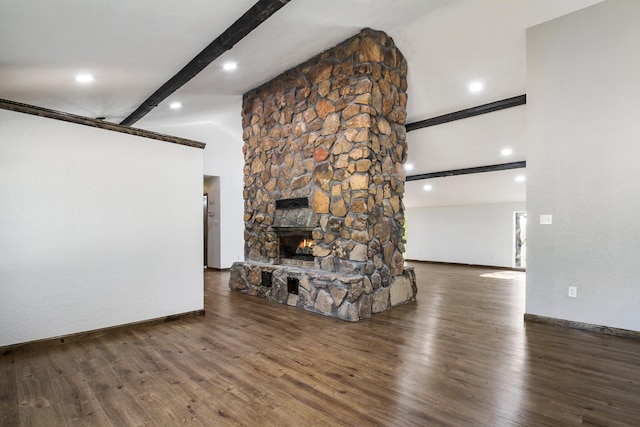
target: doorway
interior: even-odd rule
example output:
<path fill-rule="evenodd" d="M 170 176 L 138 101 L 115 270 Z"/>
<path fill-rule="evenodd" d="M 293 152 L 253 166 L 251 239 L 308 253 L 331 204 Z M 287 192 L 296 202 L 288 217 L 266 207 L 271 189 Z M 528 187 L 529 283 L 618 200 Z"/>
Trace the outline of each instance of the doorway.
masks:
<path fill-rule="evenodd" d="M 206 269 L 208 265 L 207 259 L 208 261 L 208 194 L 205 193 L 203 196 L 203 246 L 204 250 L 203 252 L 204 256 L 203 265 Z"/>
<path fill-rule="evenodd" d="M 526 268 L 526 234 L 527 214 L 523 211 L 514 213 L 515 246 L 515 252 L 514 266 L 518 268 Z"/>
<path fill-rule="evenodd" d="M 220 178 L 215 176 L 204 176 L 203 183 L 203 213 L 204 217 L 203 221 L 204 231 L 204 248 L 205 266 L 209 268 L 221 269 L 220 258 L 221 245 L 220 236 Z"/>

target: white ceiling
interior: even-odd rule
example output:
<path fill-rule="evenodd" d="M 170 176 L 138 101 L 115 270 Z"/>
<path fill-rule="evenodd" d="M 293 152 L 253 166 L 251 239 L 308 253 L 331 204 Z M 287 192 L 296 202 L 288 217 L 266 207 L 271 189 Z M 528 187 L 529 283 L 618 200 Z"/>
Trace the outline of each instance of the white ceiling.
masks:
<path fill-rule="evenodd" d="M 409 61 L 408 122 L 412 122 L 526 93 L 525 28 L 601 1 L 599 0 L 293 0 L 146 116 L 134 126 L 156 130 L 169 127 L 175 136 L 197 137 L 192 124 L 206 121 L 239 139 L 240 95 L 358 32 L 363 26 L 386 31 Z M 91 117 L 105 116 L 107 121 L 120 122 L 255 3 L 256 0 L 190 0 L 183 2 L 164 0 L 111 0 L 105 3 L 82 0 L 0 0 L 0 98 L 26 103 Z M 524 106 L 407 133 L 410 161 L 415 167 L 413 174 L 526 160 Z M 407 207 L 525 201 L 524 184 L 514 182 L 515 174 L 524 174 L 522 169 L 428 180 L 434 189 L 429 192 L 421 190 L 426 181 L 408 182 L 405 203 Z M 96 80 L 90 85 L 80 85 L 73 80 L 79 72 L 92 72 Z M 473 80 L 484 82 L 485 90 L 471 94 L 466 87 Z M 224 61 L 235 60 L 239 67 L 233 74 L 221 70 Z M 168 103 L 178 99 L 185 107 L 178 111 L 168 111 Z M 508 146 L 515 152 L 507 159 L 499 151 Z M 202 135 L 204 142 L 215 144 Z"/>

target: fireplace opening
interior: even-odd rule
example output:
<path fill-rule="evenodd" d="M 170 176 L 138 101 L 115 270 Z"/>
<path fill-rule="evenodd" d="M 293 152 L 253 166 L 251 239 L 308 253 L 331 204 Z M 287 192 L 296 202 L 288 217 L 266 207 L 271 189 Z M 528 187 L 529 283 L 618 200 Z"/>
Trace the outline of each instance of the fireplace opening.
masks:
<path fill-rule="evenodd" d="M 281 264 L 290 263 L 304 265 L 312 265 L 314 260 L 313 250 L 315 243 L 312 237 L 312 232 L 309 230 L 294 229 L 286 230 L 281 229 L 278 231 L 279 245 L 279 256 Z"/>

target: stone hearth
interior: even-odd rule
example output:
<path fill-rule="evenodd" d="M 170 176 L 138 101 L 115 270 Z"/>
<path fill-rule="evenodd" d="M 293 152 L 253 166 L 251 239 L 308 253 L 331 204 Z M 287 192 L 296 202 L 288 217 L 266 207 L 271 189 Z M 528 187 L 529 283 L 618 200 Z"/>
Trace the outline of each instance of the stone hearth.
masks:
<path fill-rule="evenodd" d="M 242 116 L 244 132 L 245 261 L 232 265 L 230 284 L 231 289 L 346 320 L 355 321 L 415 299 L 416 290 L 414 270 L 404 267 L 404 210 L 402 202 L 405 182 L 403 163 L 406 159 L 406 61 L 391 39 L 382 32 L 365 29 L 355 36 L 244 95 Z"/>

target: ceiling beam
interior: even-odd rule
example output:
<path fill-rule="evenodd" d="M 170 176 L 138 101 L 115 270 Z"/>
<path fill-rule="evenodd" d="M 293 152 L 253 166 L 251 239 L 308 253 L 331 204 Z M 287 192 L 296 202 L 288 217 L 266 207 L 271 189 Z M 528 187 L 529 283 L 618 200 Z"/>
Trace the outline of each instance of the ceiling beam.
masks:
<path fill-rule="evenodd" d="M 133 112 L 119 124 L 130 126 L 139 120 L 156 107 L 164 100 L 194 77 L 212 62 L 236 44 L 291 0 L 260 0 L 246 12 L 219 36 L 204 49 L 175 75 L 158 89 Z"/>
<path fill-rule="evenodd" d="M 154 132 L 121 125 L 101 120 L 73 114 L 16 102 L 4 99 L 0 99 L 0 109 L 12 111 L 72 123 L 78 125 L 88 126 L 100 129 L 138 136 L 145 138 L 197 148 L 204 149 L 206 145 L 205 143 L 183 138 L 166 135 Z"/>
<path fill-rule="evenodd" d="M 455 121 L 493 112 L 526 104 L 526 94 L 470 108 L 423 120 L 406 124 L 406 131 L 408 132 L 419 129 Z"/>
<path fill-rule="evenodd" d="M 442 177 L 447 177 L 459 175 L 472 174 L 478 173 L 491 172 L 514 169 L 526 167 L 526 161 L 521 161 L 519 162 L 515 162 L 484 166 L 452 170 L 428 173 L 424 174 L 412 175 L 406 177 L 406 181 L 421 180 Z"/>

